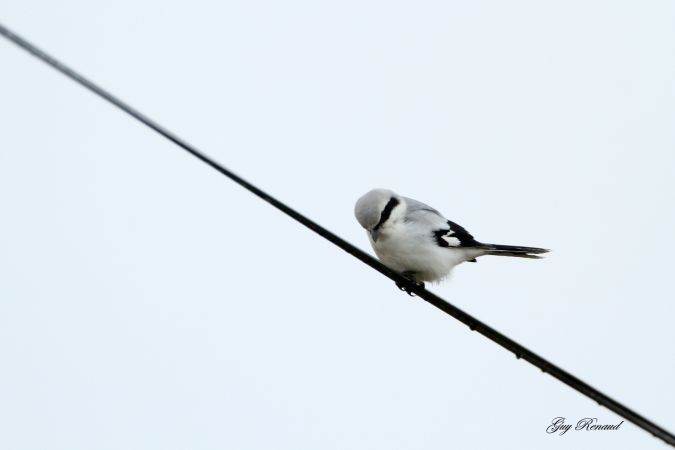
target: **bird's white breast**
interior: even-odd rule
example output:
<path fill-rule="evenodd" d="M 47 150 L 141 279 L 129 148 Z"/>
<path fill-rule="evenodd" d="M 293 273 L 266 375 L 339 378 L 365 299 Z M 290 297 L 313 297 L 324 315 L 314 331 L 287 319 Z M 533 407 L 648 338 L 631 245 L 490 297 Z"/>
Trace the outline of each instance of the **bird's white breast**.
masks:
<path fill-rule="evenodd" d="M 439 281 L 448 275 L 454 266 L 481 255 L 482 251 L 476 249 L 441 247 L 435 242 L 434 237 L 428 226 L 423 223 L 401 221 L 387 228 L 386 232 L 382 233 L 376 242 L 370 241 L 379 259 L 387 266 L 400 272 L 416 272 L 416 278 L 420 281 Z"/>

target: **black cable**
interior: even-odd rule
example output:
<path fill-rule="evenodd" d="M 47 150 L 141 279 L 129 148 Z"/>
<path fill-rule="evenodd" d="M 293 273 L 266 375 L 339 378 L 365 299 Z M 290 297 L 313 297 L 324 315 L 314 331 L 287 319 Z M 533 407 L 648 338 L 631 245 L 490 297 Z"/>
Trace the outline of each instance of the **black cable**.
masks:
<path fill-rule="evenodd" d="M 429 303 L 467 325 L 471 330 L 476 331 L 515 354 L 518 359 L 522 358 L 586 396 L 590 398 L 671 445 L 675 447 L 675 436 L 656 424 L 599 391 L 576 377 L 555 365 L 427 290 L 412 283 L 397 272 L 390 269 L 369 255 L 240 177 L 199 151 L 194 147 L 76 72 L 0 24 L 0 34 L 12 42 L 73 80 L 111 103 L 157 132 L 213 168 L 342 249 L 394 281 L 404 286 Z"/>

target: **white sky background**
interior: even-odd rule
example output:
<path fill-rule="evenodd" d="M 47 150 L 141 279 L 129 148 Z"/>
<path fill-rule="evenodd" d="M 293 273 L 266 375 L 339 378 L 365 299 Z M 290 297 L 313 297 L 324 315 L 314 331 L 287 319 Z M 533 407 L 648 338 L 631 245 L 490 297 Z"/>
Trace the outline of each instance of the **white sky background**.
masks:
<path fill-rule="evenodd" d="M 675 430 L 675 370 L 672 256 L 675 251 L 675 4 L 669 1 L 469 2 L 271 2 L 63 1 L 1 0 L 0 21 L 69 64 L 243 176 L 365 250 L 369 243 L 351 213 L 356 198 L 372 187 L 387 187 L 431 204 L 484 241 L 552 248 L 544 261 L 490 258 L 459 267 L 451 280 L 431 290 L 665 427 Z M 617 432 L 546 435 L 545 429 L 553 417 L 596 417 L 603 423 L 617 423 L 620 418 L 423 302 L 400 293 L 390 281 L 297 224 L 168 142 L 7 42 L 0 39 L 0 449 L 535 449 L 663 449 L 667 446 L 627 422 Z"/>

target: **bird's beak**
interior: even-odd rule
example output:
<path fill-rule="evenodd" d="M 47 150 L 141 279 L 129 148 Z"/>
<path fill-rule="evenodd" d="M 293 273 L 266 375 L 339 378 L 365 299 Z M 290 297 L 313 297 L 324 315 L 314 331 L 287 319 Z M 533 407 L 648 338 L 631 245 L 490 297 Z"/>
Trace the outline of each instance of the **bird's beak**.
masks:
<path fill-rule="evenodd" d="M 378 238 L 380 233 L 378 229 L 374 229 L 370 231 L 371 239 L 372 237 L 373 242 L 376 242 Z"/>

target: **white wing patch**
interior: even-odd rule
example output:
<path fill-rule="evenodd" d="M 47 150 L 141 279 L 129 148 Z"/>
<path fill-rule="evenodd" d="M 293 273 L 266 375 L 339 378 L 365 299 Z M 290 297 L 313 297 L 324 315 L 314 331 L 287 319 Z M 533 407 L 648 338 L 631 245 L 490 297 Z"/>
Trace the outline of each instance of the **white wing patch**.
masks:
<path fill-rule="evenodd" d="M 456 237 L 455 237 L 451 235 L 455 233 L 450 232 L 449 235 L 444 235 L 439 237 L 444 240 L 449 246 L 456 247 L 460 246 L 461 244 L 460 240 Z"/>

